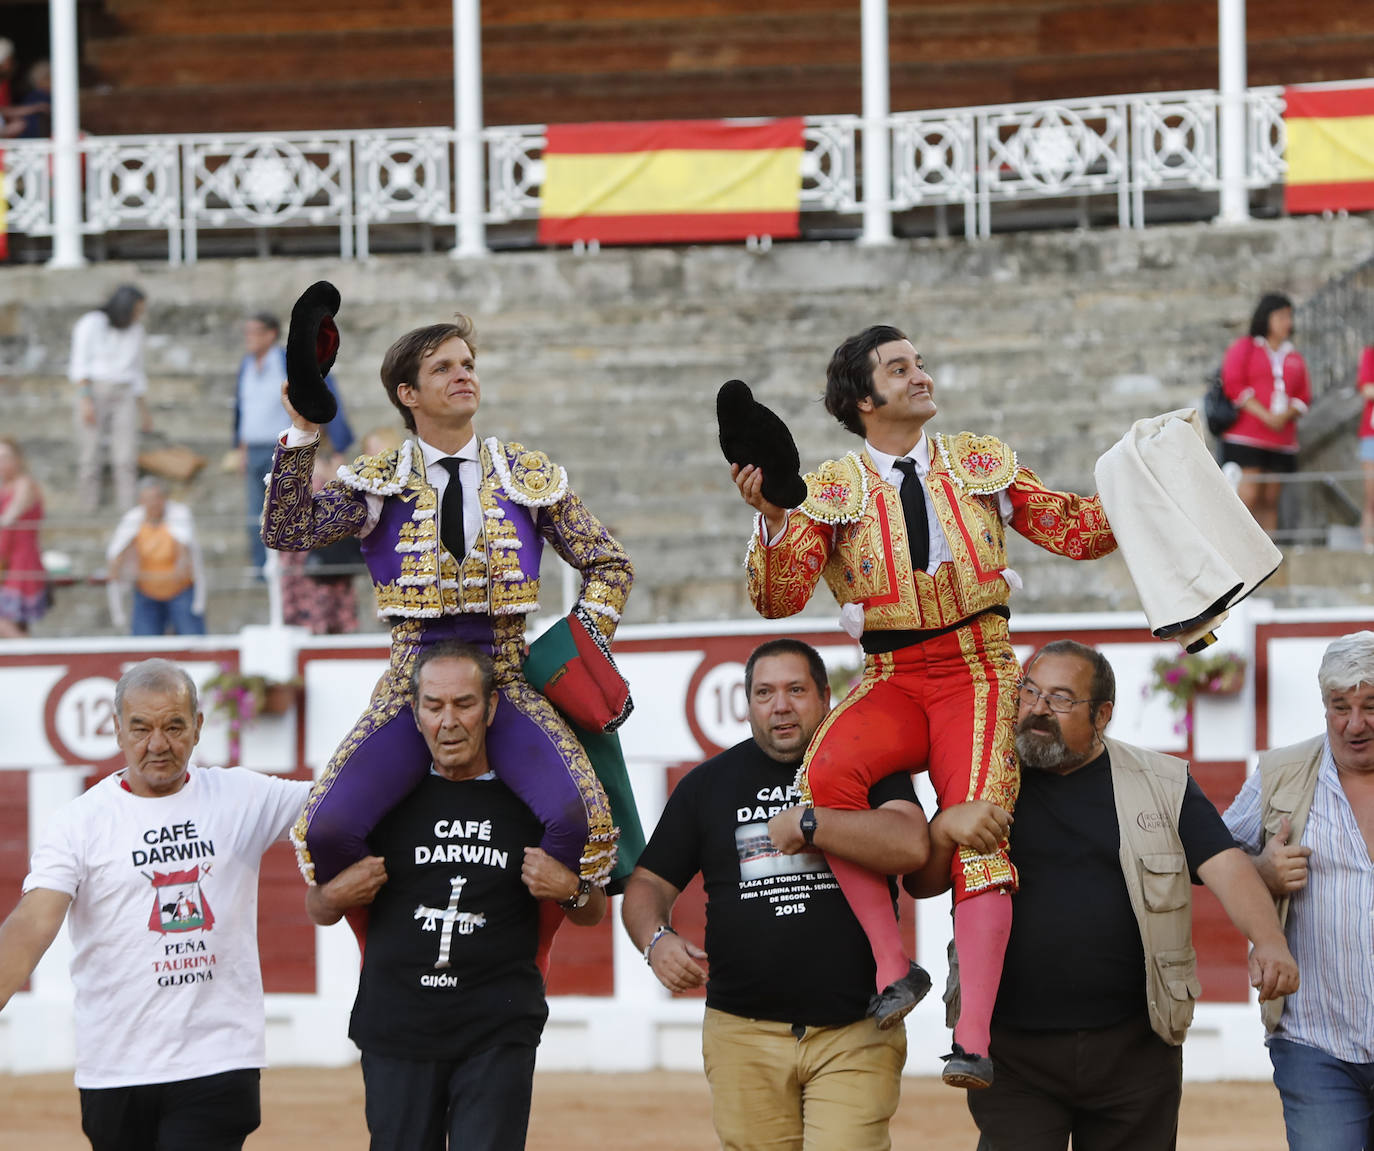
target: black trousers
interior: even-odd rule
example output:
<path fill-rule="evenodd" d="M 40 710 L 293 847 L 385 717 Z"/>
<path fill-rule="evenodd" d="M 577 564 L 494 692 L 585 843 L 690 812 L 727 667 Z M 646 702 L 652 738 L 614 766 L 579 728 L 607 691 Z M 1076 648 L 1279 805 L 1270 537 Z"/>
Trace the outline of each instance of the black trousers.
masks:
<path fill-rule="evenodd" d="M 978 1151 L 1065 1151 L 1072 1137 L 1074 1151 L 1171 1151 L 1175 1148 L 1182 1087 L 1182 1050 L 1159 1039 L 1143 1016 L 1102 1029 L 1059 1032 L 1020 1031 L 992 1025 L 991 1052 L 996 1070 L 992 1088 L 968 1092 L 968 1107 L 982 1135 Z"/>
<path fill-rule="evenodd" d="M 523 1151 L 528 1126 L 535 1061 L 535 1048 L 510 1044 L 493 1047 L 463 1059 L 435 1061 L 412 1060 L 363 1051 L 361 1061 L 365 1087 L 365 1110 L 373 1151 Z"/>
<path fill-rule="evenodd" d="M 245 1138 L 261 1124 L 260 1071 L 254 1068 L 166 1083 L 117 1088 L 79 1089 L 83 1130 L 95 1151 L 241 1151 Z"/>

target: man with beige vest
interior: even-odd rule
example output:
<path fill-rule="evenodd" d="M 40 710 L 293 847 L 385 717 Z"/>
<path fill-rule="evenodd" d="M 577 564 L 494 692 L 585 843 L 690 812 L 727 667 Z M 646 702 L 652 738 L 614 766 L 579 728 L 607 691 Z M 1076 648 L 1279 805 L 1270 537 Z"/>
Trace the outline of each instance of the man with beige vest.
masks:
<path fill-rule="evenodd" d="M 1027 665 L 1020 690 L 1016 742 L 1023 770 L 1011 839 L 1011 857 L 1020 874 L 1020 891 L 1013 899 L 1013 926 L 993 1017 L 991 1048 L 998 1074 L 990 1090 L 968 1093 L 969 1108 L 983 1135 L 979 1151 L 1065 1151 L 1072 1137 L 1074 1151 L 1160 1151 L 1175 1146 L 1182 1077 L 1181 1049 L 1200 990 L 1191 940 L 1191 879 L 1215 892 L 1233 923 L 1253 942 L 1249 973 L 1263 1000 L 1295 990 L 1299 976 L 1264 884 L 1180 759 L 1104 738 L 1114 705 L 1115 675 L 1103 655 L 1072 640 L 1047 644 Z M 1007 813 L 982 801 L 943 810 L 931 823 L 932 857 L 924 870 L 906 881 L 915 895 L 932 895 L 957 844 L 978 845 L 1003 833 Z"/>
<path fill-rule="evenodd" d="M 1317 676 L 1326 714 L 1326 733 L 1301 743 L 1266 752 L 1224 818 L 1234 837 L 1254 856 L 1257 870 L 1278 903 L 1278 916 L 1307 976 L 1299 993 L 1265 1002 L 1262 1008 L 1275 1083 L 1282 1100 L 1289 1147 L 1293 1151 L 1357 1151 L 1374 1146 L 1374 873 L 1374 632 L 1364 631 L 1337 638 L 1325 651 Z"/>

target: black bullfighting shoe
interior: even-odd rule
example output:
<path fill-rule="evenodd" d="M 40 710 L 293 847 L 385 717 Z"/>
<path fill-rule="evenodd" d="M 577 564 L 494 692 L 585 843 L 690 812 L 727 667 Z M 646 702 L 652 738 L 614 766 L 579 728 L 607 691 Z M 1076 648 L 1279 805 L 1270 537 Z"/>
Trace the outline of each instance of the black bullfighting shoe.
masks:
<path fill-rule="evenodd" d="M 928 993 L 932 984 L 930 975 L 918 964 L 911 961 L 906 975 L 890 984 L 870 999 L 867 1014 L 873 1017 L 880 1031 L 890 1029 L 902 1020 Z"/>
<path fill-rule="evenodd" d="M 992 1085 L 994 1077 L 993 1062 L 989 1057 L 966 1052 L 958 1043 L 954 1043 L 952 1054 L 941 1057 L 945 1064 L 942 1074 L 943 1083 L 951 1086 L 969 1089 L 985 1089 Z"/>

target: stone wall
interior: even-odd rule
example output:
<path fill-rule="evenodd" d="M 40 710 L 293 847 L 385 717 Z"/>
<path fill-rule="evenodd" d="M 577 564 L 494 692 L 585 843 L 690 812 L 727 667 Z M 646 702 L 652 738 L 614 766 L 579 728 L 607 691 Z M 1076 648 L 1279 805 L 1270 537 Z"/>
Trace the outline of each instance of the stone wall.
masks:
<path fill-rule="evenodd" d="M 841 338 L 873 322 L 891 322 L 911 333 L 936 379 L 940 429 L 974 429 L 1002 436 L 1052 485 L 1088 491 L 1094 459 L 1136 418 L 1195 403 L 1227 342 L 1242 330 L 1261 291 L 1279 288 L 1302 301 L 1329 279 L 1374 254 L 1374 220 L 1360 218 L 1160 227 L 1147 230 L 1003 234 L 982 242 L 918 240 L 876 249 L 841 243 L 781 244 L 762 254 L 732 247 L 507 253 L 479 261 L 407 256 L 352 263 L 313 259 L 215 261 L 189 266 L 102 264 L 75 273 L 16 267 L 0 272 L 0 390 L 6 432 L 21 438 L 50 497 L 46 545 L 72 553 L 80 575 L 97 569 L 113 513 L 78 507 L 71 491 L 70 395 L 64 381 L 71 324 L 120 282 L 135 281 L 147 291 L 151 401 L 158 428 L 212 461 L 185 495 L 197 511 L 212 566 L 211 629 L 229 629 L 265 616 L 266 594 L 247 578 L 240 482 L 219 465 L 229 447 L 241 316 L 264 307 L 286 316 L 297 292 L 316 278 L 332 279 L 344 295 L 339 378 L 355 430 L 399 423 L 378 382 L 377 365 L 394 335 L 461 310 L 476 317 L 484 398 L 479 430 L 539 447 L 567 466 L 575 488 L 628 545 L 639 572 L 627 619 L 638 622 L 749 616 L 740 567 L 750 517 L 734 492 L 716 442 L 713 395 L 723 379 L 740 376 L 790 423 L 806 463 L 858 444 L 818 404 L 829 353 Z M 1017 538 L 1011 558 L 1027 584 L 1013 606 L 1040 611 L 1133 608 L 1137 600 L 1118 561 L 1078 566 L 1048 556 Z M 40 634 L 107 630 L 101 596 L 81 586 L 59 592 L 62 609 L 40 625 Z M 810 611 L 833 616 L 833 603 L 822 593 Z M 557 610 L 557 579 L 547 601 Z"/>

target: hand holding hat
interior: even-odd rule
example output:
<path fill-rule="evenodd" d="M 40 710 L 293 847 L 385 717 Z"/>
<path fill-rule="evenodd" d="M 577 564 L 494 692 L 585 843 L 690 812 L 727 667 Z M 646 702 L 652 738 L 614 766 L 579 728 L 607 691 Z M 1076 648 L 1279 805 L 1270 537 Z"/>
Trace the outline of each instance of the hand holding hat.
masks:
<path fill-rule="evenodd" d="M 774 412 L 754 399 L 748 385 L 740 380 L 729 380 L 718 390 L 717 411 L 720 447 L 727 460 L 738 467 L 754 466 L 762 472 L 762 494 L 764 499 L 782 509 L 798 507 L 807 497 L 807 487 L 801 475 L 798 450 L 787 426 Z"/>
<path fill-rule="evenodd" d="M 324 381 L 334 362 L 341 342 L 334 318 L 341 304 L 340 292 L 329 281 L 319 281 L 307 288 L 298 299 L 292 310 L 286 350 L 287 396 L 293 408 L 307 421 L 321 425 L 330 423 L 337 413 L 337 402 Z"/>

